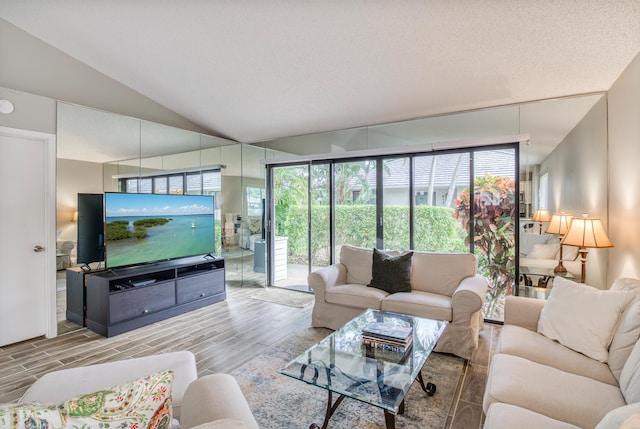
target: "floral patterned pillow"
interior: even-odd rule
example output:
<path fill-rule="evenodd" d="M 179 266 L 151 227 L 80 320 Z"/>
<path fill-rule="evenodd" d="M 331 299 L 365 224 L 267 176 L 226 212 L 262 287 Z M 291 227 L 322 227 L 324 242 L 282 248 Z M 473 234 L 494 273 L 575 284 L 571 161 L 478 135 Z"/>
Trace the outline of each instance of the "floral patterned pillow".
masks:
<path fill-rule="evenodd" d="M 103 390 L 78 396 L 61 404 L 45 405 L 38 403 L 10 404 L 0 404 L 0 429 L 48 429 L 71 428 L 94 429 L 169 429 L 171 420 L 171 392 L 174 375 L 173 371 L 167 370 L 143 377 L 139 379 Z"/>

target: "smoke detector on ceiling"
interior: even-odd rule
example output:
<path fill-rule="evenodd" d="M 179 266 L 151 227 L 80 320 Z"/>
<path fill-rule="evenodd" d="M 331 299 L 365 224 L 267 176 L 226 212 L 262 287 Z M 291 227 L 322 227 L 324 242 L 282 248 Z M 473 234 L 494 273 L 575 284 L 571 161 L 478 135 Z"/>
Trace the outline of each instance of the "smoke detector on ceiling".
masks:
<path fill-rule="evenodd" d="M 12 102 L 8 100 L 4 99 L 0 99 L 0 113 L 5 114 L 11 114 L 14 110 L 14 106 Z"/>

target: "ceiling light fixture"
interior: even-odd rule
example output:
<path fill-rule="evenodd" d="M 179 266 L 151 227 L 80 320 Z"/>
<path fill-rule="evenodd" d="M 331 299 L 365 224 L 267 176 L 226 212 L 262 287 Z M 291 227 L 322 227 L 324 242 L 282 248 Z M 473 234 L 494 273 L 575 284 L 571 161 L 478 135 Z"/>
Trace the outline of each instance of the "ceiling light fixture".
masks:
<path fill-rule="evenodd" d="M 8 100 L 4 99 L 0 99 L 0 113 L 5 114 L 9 114 L 13 113 L 14 109 L 14 106 L 12 102 Z"/>

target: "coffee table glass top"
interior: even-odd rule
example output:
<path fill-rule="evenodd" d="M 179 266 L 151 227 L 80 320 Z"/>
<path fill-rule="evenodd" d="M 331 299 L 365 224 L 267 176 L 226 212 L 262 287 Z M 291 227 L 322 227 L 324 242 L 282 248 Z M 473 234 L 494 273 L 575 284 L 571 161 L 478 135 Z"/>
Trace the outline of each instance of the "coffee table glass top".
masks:
<path fill-rule="evenodd" d="M 433 349 L 448 322 L 369 309 L 303 353 L 277 372 L 344 396 L 353 398 L 396 414 L 403 400 Z M 379 349 L 362 345 L 362 329 L 374 322 L 382 322 L 394 326 L 413 326 L 413 343 L 405 353 Z"/>

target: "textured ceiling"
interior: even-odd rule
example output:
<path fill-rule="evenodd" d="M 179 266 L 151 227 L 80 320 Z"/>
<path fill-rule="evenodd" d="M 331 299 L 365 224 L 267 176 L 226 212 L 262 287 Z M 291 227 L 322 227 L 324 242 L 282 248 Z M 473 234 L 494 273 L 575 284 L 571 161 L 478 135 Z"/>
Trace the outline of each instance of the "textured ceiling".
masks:
<path fill-rule="evenodd" d="M 243 142 L 255 142 L 282 137 L 396 121 L 449 112 L 599 91 L 606 91 L 640 50 L 640 2 L 636 0 L 507 0 L 421 0 L 393 1 L 359 0 L 179 1 L 157 0 L 102 1 L 96 0 L 1 0 L 0 17 L 216 134 Z"/>

